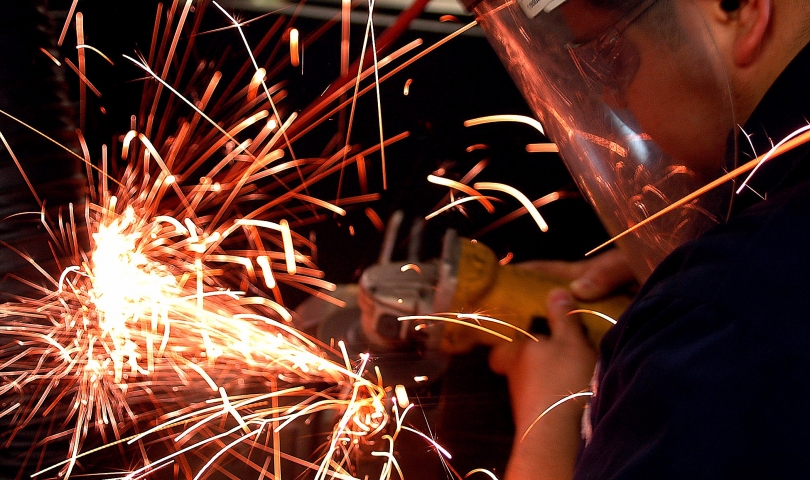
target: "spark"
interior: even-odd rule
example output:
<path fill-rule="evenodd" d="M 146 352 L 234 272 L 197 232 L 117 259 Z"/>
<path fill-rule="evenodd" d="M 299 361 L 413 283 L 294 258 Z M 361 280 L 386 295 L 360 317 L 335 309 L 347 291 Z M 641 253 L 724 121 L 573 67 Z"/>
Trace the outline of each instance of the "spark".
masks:
<path fill-rule="evenodd" d="M 478 237 L 482 236 L 529 212 L 526 208 L 522 207 L 493 222 L 487 226 L 479 230 L 473 234 L 474 237 Z M 568 198 L 575 198 L 579 197 L 579 193 L 575 192 L 560 191 L 550 193 L 532 202 L 532 205 L 538 208 L 558 200 Z"/>
<path fill-rule="evenodd" d="M 78 2 L 78 0 L 73 0 L 67 14 L 67 17 L 59 38 L 57 43 L 58 47 L 62 45 L 66 36 L 69 27 L 73 18 L 74 13 Z"/>
<path fill-rule="evenodd" d="M 380 84 L 444 45 L 472 29 L 478 25 L 477 21 L 473 21 L 462 27 L 420 52 L 382 76 L 379 80 Z M 308 117 L 318 112 L 330 102 L 334 100 L 351 88 L 352 84 L 347 84 L 335 89 L 318 105 L 320 106 L 306 116 L 302 115 L 304 122 L 307 126 L 297 133 L 295 138 L 306 133 L 337 112 L 340 111 L 347 105 L 356 100 L 352 99 L 341 103 L 325 114 L 317 122 Z M 416 40 L 381 60 L 378 67 L 382 67 L 385 60 L 397 58 L 407 52 L 421 45 L 421 40 Z M 370 91 L 375 87 L 375 83 L 357 91 L 355 96 L 359 97 Z M 424 3 L 414 2 L 410 9 L 420 6 L 424 7 Z M 369 75 L 373 67 L 366 71 L 365 75 Z"/>
<path fill-rule="evenodd" d="M 474 188 L 459 182 L 433 175 L 429 175 L 427 178 L 429 182 L 455 189 L 463 192 L 472 197 L 475 197 L 485 208 L 490 213 L 494 213 L 495 209 L 491 202 L 483 195 Z"/>
<path fill-rule="evenodd" d="M 77 49 L 78 59 L 78 70 L 67 58 L 65 61 L 79 76 L 82 81 L 79 83 L 79 106 L 80 112 L 79 117 L 80 127 L 81 131 L 85 129 L 86 109 L 86 90 L 87 86 L 91 86 L 91 90 L 98 96 L 100 96 L 100 92 L 92 86 L 86 76 L 86 57 L 84 49 Z M 76 41 L 78 45 L 85 44 L 83 21 L 83 16 L 81 12 L 77 12 L 75 18 Z"/>
<path fill-rule="evenodd" d="M 259 70 L 259 66 L 251 50 L 248 42 L 240 25 L 220 4 L 213 0 L 213 5 L 219 9 L 236 27 L 255 70 Z M 265 82 L 261 82 L 275 117 L 277 118 L 281 118 L 276 105 L 271 96 Z M 280 131 L 284 138 L 287 146 L 290 151 L 292 157 L 295 158 L 294 154 L 291 147 L 291 143 L 286 133 L 286 129 L 282 128 Z"/>
<path fill-rule="evenodd" d="M 466 148 L 466 152 L 470 153 L 477 150 L 482 150 L 489 149 L 489 146 L 485 144 L 480 143 L 478 144 L 471 145 Z"/>
<path fill-rule="evenodd" d="M 90 45 L 84 44 L 80 44 L 76 46 L 76 49 L 88 49 L 96 53 L 100 56 L 112 66 L 116 65 L 114 63 L 108 56 L 98 49 Z"/>
<path fill-rule="evenodd" d="M 61 62 L 46 49 L 44 47 L 40 47 L 40 51 L 43 53 L 54 62 L 54 64 L 58 67 L 62 65 Z"/>
<path fill-rule="evenodd" d="M 73 70 L 81 80 L 84 86 L 90 89 L 96 96 L 100 98 L 102 96 L 100 91 L 94 86 L 82 71 L 81 67 L 76 67 L 70 59 L 65 59 L 65 64 Z"/>
<path fill-rule="evenodd" d="M 472 201 L 479 201 L 479 202 L 483 199 L 488 201 L 497 199 L 495 197 L 491 197 L 480 195 L 474 195 L 457 199 L 438 209 L 425 216 L 425 220 L 429 220 L 437 216 L 446 211 L 454 208 L 464 203 Z"/>
<path fill-rule="evenodd" d="M 547 224 L 540 214 L 536 207 L 532 203 L 523 193 L 513 187 L 504 184 L 488 182 L 479 182 L 474 184 L 474 188 L 482 190 L 494 190 L 506 193 L 517 199 L 530 214 L 537 224 L 541 231 L 546 232 L 549 228 Z"/>
<path fill-rule="evenodd" d="M 577 314 L 589 314 L 597 316 L 605 320 L 614 325 L 618 322 L 608 315 L 597 311 L 586 309 L 577 309 L 569 312 L 568 311 L 568 315 Z"/>
<path fill-rule="evenodd" d="M 406 426 L 402 426 L 402 430 L 408 431 L 414 433 L 423 438 L 447 459 L 452 459 L 452 455 L 444 448 L 440 445 L 434 440 L 422 432 Z"/>
<path fill-rule="evenodd" d="M 380 65 L 377 56 L 376 38 L 373 26 L 374 0 L 368 0 L 368 15 L 359 62 L 359 68 L 364 64 L 368 41 L 370 38 L 373 64 L 370 70 L 373 72 L 377 106 L 378 124 L 380 141 L 381 165 L 381 173 L 383 184 L 382 189 L 387 190 L 387 170 L 385 157 L 381 102 L 379 70 Z M 350 140 L 356 110 L 357 100 L 360 95 L 359 91 L 362 74 L 362 69 L 358 68 L 357 74 L 354 83 L 354 95 L 352 95 L 348 124 L 345 141 L 347 147 Z M 343 160 L 345 162 L 347 151 L 345 151 Z"/>
<path fill-rule="evenodd" d="M 400 269 L 400 271 L 404 273 L 405 272 L 411 270 L 409 271 L 414 271 L 418 274 L 422 275 L 422 270 L 420 266 L 416 264 L 411 263 L 403 265 Z"/>
<path fill-rule="evenodd" d="M 515 255 L 511 252 L 508 252 L 503 258 L 499 260 L 499 264 L 503 266 L 509 264 Z"/>
<path fill-rule="evenodd" d="M 521 115 L 505 114 L 501 115 L 496 115 L 488 116 L 467 120 L 463 123 L 465 127 L 481 125 L 486 123 L 507 122 L 514 122 L 523 123 L 534 128 L 542 134 L 545 135 L 544 128 L 540 122 L 533 118 Z"/>
<path fill-rule="evenodd" d="M 754 169 L 762 163 L 763 159 L 772 159 L 810 141 L 810 131 L 804 131 L 797 136 L 790 135 L 790 140 L 778 144 L 768 152 L 746 163 L 678 200 L 620 233 L 586 253 L 588 257 L 598 251 L 660 217 L 693 201 L 708 192 Z"/>
<path fill-rule="evenodd" d="M 512 338 L 508 336 L 474 323 L 469 322 L 458 318 L 445 317 L 436 315 L 418 315 L 416 316 L 404 316 L 396 318 L 399 321 L 426 320 L 431 321 L 436 321 L 457 324 L 472 328 L 494 336 L 504 341 L 513 342 Z M 508 323 L 504 322 L 502 323 L 509 327 L 517 329 L 518 328 Z M 417 330 L 420 330 L 419 326 L 417 326 Z"/>
<path fill-rule="evenodd" d="M 397 403 L 400 408 L 407 408 L 410 403 L 407 392 L 404 386 L 400 384 L 401 385 L 396 385 L 394 390 Z"/>
<path fill-rule="evenodd" d="M 8 143 L 4 135 L 0 131 L 0 139 L 11 157 L 16 166 L 17 166 L 18 170 L 23 171 L 23 169 L 18 159 L 10 145 Z M 24 180 L 26 183 L 35 200 L 42 210 L 44 211 L 44 204 L 36 192 L 34 187 L 27 176 L 24 176 Z"/>
<path fill-rule="evenodd" d="M 291 232 L 287 220 L 283 219 L 280 222 L 281 231 L 284 248 L 286 255 L 287 272 L 292 275 L 296 273 L 296 264 L 295 259 L 292 253 L 293 247 Z"/>
<path fill-rule="evenodd" d="M 340 55 L 340 74 L 342 78 L 348 76 L 349 68 L 350 33 L 351 23 L 351 0 L 341 0 L 341 32 Z"/>
<path fill-rule="evenodd" d="M 368 182 L 366 168 L 365 158 L 360 154 L 357 158 L 356 162 L 358 173 L 359 181 L 360 179 L 361 192 L 365 193 L 368 192 Z"/>
<path fill-rule="evenodd" d="M 40 130 L 12 115 L 0 109 L 0 114 L 1 114 L 9 118 L 15 122 L 25 127 L 36 134 L 52 143 L 69 154 L 84 162 L 84 158 L 57 141 Z M 94 165 L 89 165 L 89 167 L 106 176 L 106 172 L 105 172 Z M 107 180 L 111 181 L 122 187 L 122 184 L 115 179 L 107 178 Z"/>
<path fill-rule="evenodd" d="M 277 284 L 272 271 L 272 269 L 268 257 L 265 255 L 261 255 L 256 258 L 257 262 L 261 268 L 265 282 L 266 286 L 270 289 L 275 289 Z"/>
<path fill-rule="evenodd" d="M 14 403 L 13 405 L 6 409 L 1 412 L 0 413 L 0 418 L 1 418 L 12 412 L 21 406 L 21 404 L 19 403 Z"/>
<path fill-rule="evenodd" d="M 123 57 L 142 69 L 160 83 L 168 89 L 187 104 L 208 122 L 220 131 L 229 140 L 236 142 L 236 139 L 231 136 L 231 134 L 223 129 L 218 124 L 178 91 L 155 73 L 152 69 L 142 62 L 135 59 L 127 55 L 123 55 Z"/>
<path fill-rule="evenodd" d="M 410 91 L 410 87 L 413 81 L 410 77 L 409 79 L 407 79 L 404 85 L 403 94 L 404 96 L 408 96 Z"/>
<path fill-rule="evenodd" d="M 382 196 L 378 193 L 373 193 L 367 194 L 360 195 L 353 197 L 348 197 L 339 199 L 335 204 L 338 205 L 351 205 L 361 203 L 368 203 L 379 200 Z"/>
<path fill-rule="evenodd" d="M 299 45 L 299 34 L 298 29 L 294 28 L 289 31 L 290 64 L 294 67 L 300 66 Z"/>
<path fill-rule="evenodd" d="M 499 480 L 497 476 L 495 474 L 488 470 L 480 468 L 472 470 L 466 474 L 464 478 L 468 478 L 473 475 L 477 473 L 482 473 L 486 475 L 493 480 Z"/>
<path fill-rule="evenodd" d="M 544 416 L 560 405 L 566 402 L 577 398 L 593 396 L 593 392 L 588 391 L 586 392 L 581 392 L 569 395 L 555 402 L 545 410 L 536 418 L 533 421 L 522 435 L 520 441 L 523 442 L 534 427 Z"/>
<path fill-rule="evenodd" d="M 538 341 L 537 337 L 536 337 L 527 331 L 507 322 L 491 317 L 485 316 L 478 314 L 466 314 L 460 313 L 455 316 L 460 319 L 469 319 L 477 321 L 485 321 L 493 323 L 510 328 L 522 334 L 533 341 Z"/>
<path fill-rule="evenodd" d="M 535 144 L 528 144 L 526 147 L 526 151 L 530 153 L 559 153 L 559 147 L 554 143 L 537 143 Z"/>
<path fill-rule="evenodd" d="M 300 194 L 295 194 L 294 198 L 300 199 L 314 204 L 320 206 L 333 212 L 341 216 L 347 215 L 345 209 L 339 207 L 331 203 L 321 200 L 317 198 L 306 195 Z"/>
<path fill-rule="evenodd" d="M 781 146 L 802 134 L 802 133 L 810 131 L 810 124 L 793 132 L 784 138 L 779 142 L 768 152 L 762 157 L 754 168 L 749 174 L 736 191 L 738 195 L 746 188 L 748 183 L 762 165 L 768 161 Z"/>
<path fill-rule="evenodd" d="M 377 230 L 381 232 L 386 228 L 382 220 L 376 212 L 372 208 L 368 207 L 363 211 L 369 219 Z"/>
<path fill-rule="evenodd" d="M 254 73 L 249 84 L 247 97 L 248 101 L 252 101 L 256 98 L 258 94 L 258 90 L 264 80 L 266 76 L 266 72 L 264 68 L 258 68 Z M 271 131 L 275 129 L 277 125 L 274 119 L 272 119 L 268 122 L 268 126 L 267 130 Z"/>

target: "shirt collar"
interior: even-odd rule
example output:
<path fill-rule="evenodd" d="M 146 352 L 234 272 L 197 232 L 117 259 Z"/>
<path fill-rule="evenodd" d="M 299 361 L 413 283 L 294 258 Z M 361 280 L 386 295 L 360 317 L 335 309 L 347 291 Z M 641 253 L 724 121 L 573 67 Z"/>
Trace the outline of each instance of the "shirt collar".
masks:
<path fill-rule="evenodd" d="M 807 84 L 810 80 L 810 44 L 798 54 L 772 85 L 749 118 L 738 138 L 740 152 L 738 157 L 741 164 L 769 151 L 772 146 L 798 129 L 810 124 L 810 89 Z M 810 144 L 805 144 L 762 165 L 748 183 L 751 189 L 742 192 L 735 201 L 735 210 L 755 203 L 763 196 L 807 178 L 810 173 L 801 162 L 810 152 Z M 744 177 L 737 180 L 739 185 Z"/>

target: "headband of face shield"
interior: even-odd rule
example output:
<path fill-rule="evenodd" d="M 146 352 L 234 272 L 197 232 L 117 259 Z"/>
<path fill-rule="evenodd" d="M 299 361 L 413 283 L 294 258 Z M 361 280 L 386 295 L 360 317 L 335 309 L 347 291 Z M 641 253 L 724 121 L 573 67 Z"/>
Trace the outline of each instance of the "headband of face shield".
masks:
<path fill-rule="evenodd" d="M 662 13 L 654 9 L 676 9 L 668 0 L 643 0 L 621 10 L 598 9 L 588 0 L 503 0 L 486 0 L 472 7 L 489 40 L 551 139 L 557 144 L 564 161 L 583 194 L 594 207 L 610 235 L 617 235 L 733 168 L 733 149 L 728 146 L 736 123 L 725 77 L 705 23 L 693 7 Z M 731 186 L 724 190 L 716 190 L 657 219 L 619 240 L 638 279 L 644 279 L 671 250 L 725 219 L 731 197 Z M 679 125 L 700 125 L 700 121 L 717 127 L 703 132 L 680 131 Z M 693 99 L 687 85 L 697 85 L 694 99 L 700 108 L 690 110 L 678 98 Z M 702 105 L 712 114 L 710 119 L 701 117 Z M 668 29 L 676 32 L 663 39 L 655 39 Z M 692 26 L 680 31 L 679 23 Z"/>

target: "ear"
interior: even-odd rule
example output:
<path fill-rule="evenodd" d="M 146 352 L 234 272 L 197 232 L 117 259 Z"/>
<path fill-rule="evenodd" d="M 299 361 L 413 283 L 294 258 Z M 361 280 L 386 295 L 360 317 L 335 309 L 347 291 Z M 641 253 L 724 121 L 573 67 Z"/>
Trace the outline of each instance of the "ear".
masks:
<path fill-rule="evenodd" d="M 742 0 L 738 8 L 732 11 L 723 10 L 730 23 L 736 24 L 736 32 L 732 47 L 733 61 L 740 67 L 747 67 L 755 61 L 760 54 L 762 45 L 765 40 L 771 22 L 772 10 L 772 0 Z"/>

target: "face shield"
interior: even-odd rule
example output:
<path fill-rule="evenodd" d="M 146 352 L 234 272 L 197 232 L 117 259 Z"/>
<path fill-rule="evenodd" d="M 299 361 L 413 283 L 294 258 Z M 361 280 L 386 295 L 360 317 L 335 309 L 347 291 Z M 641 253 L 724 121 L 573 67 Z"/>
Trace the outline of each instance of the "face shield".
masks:
<path fill-rule="evenodd" d="M 483 30 L 550 138 L 558 145 L 562 158 L 586 199 L 593 205 L 609 234 L 615 236 L 733 168 L 736 149 L 730 140 L 736 124 L 728 84 L 717 49 L 696 2 L 666 0 L 616 1 L 600 6 L 605 0 L 485 0 L 468 6 L 475 13 Z M 618 244 L 625 252 L 637 277 L 643 281 L 668 252 L 726 218 L 734 188 L 729 184 L 667 214 L 621 239 Z"/>

